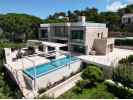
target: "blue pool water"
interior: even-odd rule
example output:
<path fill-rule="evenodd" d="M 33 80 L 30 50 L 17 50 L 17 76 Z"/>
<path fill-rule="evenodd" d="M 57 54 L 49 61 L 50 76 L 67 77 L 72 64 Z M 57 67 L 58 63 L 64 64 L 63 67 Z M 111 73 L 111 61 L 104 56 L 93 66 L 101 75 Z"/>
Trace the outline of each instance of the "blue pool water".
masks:
<path fill-rule="evenodd" d="M 24 71 L 25 75 L 26 74 L 33 79 L 34 79 L 35 75 L 35 69 L 36 71 L 36 76 L 37 78 L 48 73 L 56 70 L 60 68 L 64 67 L 64 65 L 72 63 L 80 59 L 76 57 L 72 57 L 68 56 L 60 59 L 54 60 L 53 60 L 50 62 L 46 64 L 39 65 L 35 67 L 29 68 L 25 70 Z"/>

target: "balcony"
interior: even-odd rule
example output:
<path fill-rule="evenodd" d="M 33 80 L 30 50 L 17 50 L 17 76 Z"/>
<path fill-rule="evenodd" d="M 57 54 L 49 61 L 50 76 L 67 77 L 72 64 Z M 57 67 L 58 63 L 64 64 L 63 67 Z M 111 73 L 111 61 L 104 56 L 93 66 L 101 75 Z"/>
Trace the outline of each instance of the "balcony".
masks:
<path fill-rule="evenodd" d="M 84 44 L 85 43 L 84 40 L 78 39 L 72 39 L 69 41 L 73 44 Z"/>

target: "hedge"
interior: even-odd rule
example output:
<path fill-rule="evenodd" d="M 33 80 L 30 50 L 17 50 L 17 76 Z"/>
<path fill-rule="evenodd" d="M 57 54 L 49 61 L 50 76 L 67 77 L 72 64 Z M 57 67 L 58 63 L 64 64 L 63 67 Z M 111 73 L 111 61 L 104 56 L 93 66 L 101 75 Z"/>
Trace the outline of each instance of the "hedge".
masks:
<path fill-rule="evenodd" d="M 123 39 L 125 40 L 120 39 L 116 39 L 115 41 L 115 45 L 121 46 L 119 45 L 129 46 L 133 46 L 133 39 Z"/>

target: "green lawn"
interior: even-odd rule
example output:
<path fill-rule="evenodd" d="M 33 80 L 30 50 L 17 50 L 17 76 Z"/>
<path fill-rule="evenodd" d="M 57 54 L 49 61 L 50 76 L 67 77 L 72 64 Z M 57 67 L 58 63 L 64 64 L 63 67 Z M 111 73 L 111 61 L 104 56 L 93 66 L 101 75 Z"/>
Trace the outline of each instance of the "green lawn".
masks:
<path fill-rule="evenodd" d="M 114 95 L 109 92 L 108 91 L 106 85 L 103 83 L 97 83 L 99 84 L 95 87 L 90 88 L 86 89 L 83 89 L 82 93 L 77 93 L 73 91 L 75 87 L 74 87 L 70 90 L 65 93 L 61 96 L 60 95 L 59 99 L 109 99 L 116 98 Z"/>

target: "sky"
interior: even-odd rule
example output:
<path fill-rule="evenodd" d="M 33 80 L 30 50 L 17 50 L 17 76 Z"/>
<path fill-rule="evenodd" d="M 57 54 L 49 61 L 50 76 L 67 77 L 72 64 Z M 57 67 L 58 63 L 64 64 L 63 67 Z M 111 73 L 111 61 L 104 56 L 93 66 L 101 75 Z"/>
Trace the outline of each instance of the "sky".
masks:
<path fill-rule="evenodd" d="M 101 11 L 116 11 L 120 8 L 122 8 L 129 4 L 133 4 L 133 0 L 0 0 L 0 14 L 11 13 L 24 13 L 37 16 L 38 17 L 45 19 L 50 14 L 52 14 L 56 12 L 67 12 L 69 10 L 73 11 L 74 10 L 82 10 L 86 8 L 87 7 L 92 8 L 90 7 L 95 7 Z"/>

